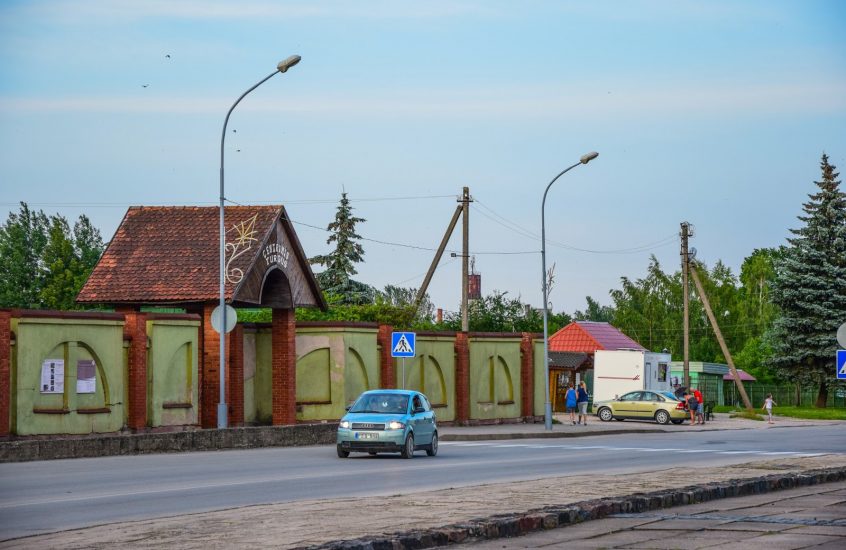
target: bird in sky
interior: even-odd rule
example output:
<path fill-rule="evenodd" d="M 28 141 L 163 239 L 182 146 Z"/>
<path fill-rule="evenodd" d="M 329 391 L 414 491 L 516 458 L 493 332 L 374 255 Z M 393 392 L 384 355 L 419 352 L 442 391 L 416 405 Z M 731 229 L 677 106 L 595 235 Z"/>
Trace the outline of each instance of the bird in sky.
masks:
<path fill-rule="evenodd" d="M 146 84 L 142 85 L 143 88 L 147 88 L 149 85 L 150 84 Z"/>
<path fill-rule="evenodd" d="M 166 54 L 165 57 L 169 59 L 171 58 L 171 55 L 170 54 Z"/>

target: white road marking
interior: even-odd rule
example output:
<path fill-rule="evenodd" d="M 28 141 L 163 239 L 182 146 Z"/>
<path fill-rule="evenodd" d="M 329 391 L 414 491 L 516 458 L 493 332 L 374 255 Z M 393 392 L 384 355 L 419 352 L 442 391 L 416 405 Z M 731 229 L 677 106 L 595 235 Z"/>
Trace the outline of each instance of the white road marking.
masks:
<path fill-rule="evenodd" d="M 604 445 L 598 446 L 561 444 L 520 444 L 508 443 L 498 444 L 494 442 L 483 443 L 475 442 L 447 442 L 441 444 L 442 446 L 471 447 L 487 446 L 493 448 L 517 448 L 540 449 L 560 449 L 570 451 L 589 451 L 593 450 L 626 451 L 649 453 L 662 452 L 695 454 L 696 453 L 708 453 L 726 455 L 788 456 L 805 457 L 822 456 L 827 453 L 804 453 L 796 451 L 733 450 L 713 449 L 692 449 L 670 448 L 640 447 L 621 447 Z"/>

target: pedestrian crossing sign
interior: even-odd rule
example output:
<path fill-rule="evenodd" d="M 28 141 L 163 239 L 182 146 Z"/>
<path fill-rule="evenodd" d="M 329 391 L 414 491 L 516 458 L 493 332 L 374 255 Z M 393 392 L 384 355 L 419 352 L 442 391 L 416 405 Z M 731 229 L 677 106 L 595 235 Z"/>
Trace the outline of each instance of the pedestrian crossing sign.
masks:
<path fill-rule="evenodd" d="M 391 357 L 415 357 L 415 352 L 416 334 L 413 332 L 392 332 Z"/>
<path fill-rule="evenodd" d="M 837 350 L 836 355 L 836 363 L 837 379 L 846 379 L 846 350 Z"/>

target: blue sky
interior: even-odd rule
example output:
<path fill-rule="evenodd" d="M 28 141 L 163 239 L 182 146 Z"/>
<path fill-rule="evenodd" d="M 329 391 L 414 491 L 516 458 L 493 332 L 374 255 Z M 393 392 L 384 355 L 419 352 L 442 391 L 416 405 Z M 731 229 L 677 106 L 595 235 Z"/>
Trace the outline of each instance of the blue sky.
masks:
<path fill-rule="evenodd" d="M 217 205 L 220 134 L 226 111 L 242 92 L 272 72 L 280 59 L 299 53 L 303 61 L 284 75 L 276 75 L 243 100 L 231 117 L 226 142 L 226 198 L 241 204 L 285 203 L 308 256 L 327 252 L 325 226 L 332 220 L 342 190 L 347 192 L 359 217 L 366 255 L 357 279 L 382 288 L 387 284 L 419 286 L 465 185 L 475 199 L 470 216 L 470 246 L 485 294 L 498 289 L 535 306 L 541 306 L 540 208 L 544 187 L 557 173 L 588 151 L 597 150 L 600 158 L 565 175 L 551 188 L 547 201 L 547 262 L 556 264 L 556 281 L 550 297 L 554 311 L 583 309 L 588 294 L 607 305 L 621 277 L 641 278 L 653 253 L 668 271 L 678 270 L 679 222 L 693 223 L 698 257 L 711 266 L 720 259 L 738 273 L 742 260 L 756 248 L 783 245 L 820 173 L 818 163 L 823 150 L 841 170 L 846 166 L 846 5 L 840 1 L 399 2 L 142 1 L 86 0 L 6 2 L 0 4 L 0 205 L 4 216 L 21 202 L 73 219 L 85 212 L 109 240 L 129 205 Z M 436 306 L 455 312 L 460 301 L 460 262 L 446 255 L 429 289 Z M 460 251 L 458 231 L 448 249 Z"/>

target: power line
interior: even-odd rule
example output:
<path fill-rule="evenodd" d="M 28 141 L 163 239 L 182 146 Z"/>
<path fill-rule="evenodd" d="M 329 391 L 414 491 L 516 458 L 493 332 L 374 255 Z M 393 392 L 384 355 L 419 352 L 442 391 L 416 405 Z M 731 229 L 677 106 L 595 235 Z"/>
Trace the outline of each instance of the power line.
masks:
<path fill-rule="evenodd" d="M 660 247 L 666 246 L 675 242 L 677 235 L 674 233 L 657 241 L 633 247 L 627 248 L 607 250 L 599 250 L 576 247 L 562 242 L 551 239 L 547 239 L 547 243 L 566 249 L 581 252 L 599 254 L 630 254 L 637 253 Z M 539 235 L 502 216 L 489 207 L 485 205 L 474 195 L 474 199 L 475 203 L 483 208 L 483 210 L 476 210 L 476 212 L 502 226 L 522 236 L 537 240 L 541 240 Z"/>
<path fill-rule="evenodd" d="M 139 205 L 136 202 L 40 202 L 16 201 L 18 202 L 0 202 L 1 206 L 16 206 L 23 202 L 32 207 L 80 207 L 103 208 L 124 208 Z M 349 202 L 375 202 L 421 200 L 431 199 L 454 198 L 456 195 L 426 195 L 422 196 L 402 196 L 358 198 L 349 198 Z M 272 200 L 241 201 L 250 205 L 277 204 L 289 205 L 300 204 L 337 204 L 339 199 L 331 199 Z M 179 206 L 216 206 L 219 202 L 203 201 L 194 201 L 189 203 L 180 204 Z M 145 202 L 143 206 L 176 206 L 171 202 Z M 234 204 L 243 204 L 227 198 L 225 200 Z"/>

